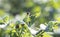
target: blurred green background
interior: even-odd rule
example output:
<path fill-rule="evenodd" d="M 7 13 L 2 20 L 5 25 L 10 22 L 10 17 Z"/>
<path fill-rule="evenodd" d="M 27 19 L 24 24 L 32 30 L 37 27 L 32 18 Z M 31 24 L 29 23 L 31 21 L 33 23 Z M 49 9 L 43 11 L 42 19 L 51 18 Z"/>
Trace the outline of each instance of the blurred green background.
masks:
<path fill-rule="evenodd" d="M 6 16 L 4 15 L 8 15 L 11 21 L 11 19 L 13 19 L 18 15 L 20 17 L 16 17 L 21 20 L 23 20 L 30 28 L 33 24 L 34 27 L 39 28 L 40 26 L 39 25 L 43 23 L 44 24 L 49 22 L 50 21 L 59 21 L 60 23 L 60 0 L 0 0 L 0 18 Z"/>
<path fill-rule="evenodd" d="M 11 20 L 13 18 L 17 15 L 19 15 L 22 16 L 22 19 L 27 23 L 29 22 L 32 25 L 32 24 L 36 24 L 37 25 L 41 24 L 41 23 L 48 23 L 49 21 L 60 21 L 60 5 L 59 5 L 60 4 L 60 0 L 0 0 L 0 16 L 4 16 L 4 15 L 10 15 Z M 26 15 L 28 18 L 26 18 Z M 29 19 L 26 21 L 26 19 Z M 29 20 L 31 20 L 29 21 Z M 22 15 L 23 15 L 23 16 Z M 24 18 L 23 18 L 24 17 Z M 19 18 L 20 19 L 20 18 Z"/>

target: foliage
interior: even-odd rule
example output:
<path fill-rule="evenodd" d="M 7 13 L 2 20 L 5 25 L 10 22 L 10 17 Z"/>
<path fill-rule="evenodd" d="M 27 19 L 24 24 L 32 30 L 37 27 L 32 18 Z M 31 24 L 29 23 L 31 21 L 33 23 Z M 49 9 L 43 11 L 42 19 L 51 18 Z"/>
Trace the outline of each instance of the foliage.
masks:
<path fill-rule="evenodd" d="M 31 37 L 34 36 L 34 37 L 42 37 L 43 34 L 43 37 L 47 37 L 47 36 L 52 37 L 53 36 L 47 33 L 47 32 L 54 32 L 54 30 L 57 30 L 59 28 L 59 25 L 60 25 L 60 5 L 59 4 L 60 4 L 60 0 L 2 0 L 0 1 L 0 25 L 1 27 L 0 27 L 0 37 L 9 37 L 10 36 L 10 37 Z M 32 29 L 37 30 L 39 33 L 37 35 L 32 35 L 32 33 L 30 31 L 29 28 L 31 28 L 32 27 Z M 45 30 L 43 30 L 41 32 L 38 31 L 40 30 L 40 24 L 43 24 L 47 26 L 47 28 Z M 20 22 L 23 21 L 23 23 Z M 6 16 L 6 15 L 8 15 Z M 19 16 L 18 15 L 19 15 Z M 22 20 L 21 19 L 22 19 Z M 43 33 L 42 33 L 43 32 Z"/>

